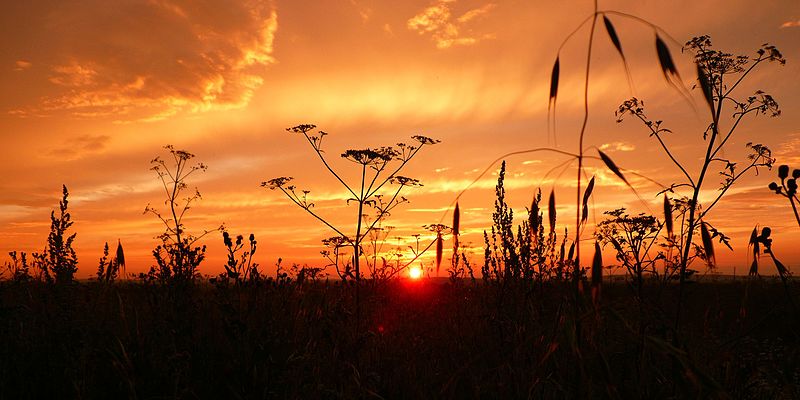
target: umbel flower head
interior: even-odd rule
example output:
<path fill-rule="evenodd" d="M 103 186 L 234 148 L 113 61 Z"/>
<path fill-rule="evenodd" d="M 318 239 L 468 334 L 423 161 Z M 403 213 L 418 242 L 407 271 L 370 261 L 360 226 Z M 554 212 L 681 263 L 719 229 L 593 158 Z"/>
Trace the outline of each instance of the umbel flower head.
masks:
<path fill-rule="evenodd" d="M 390 147 L 380 147 L 382 148 L 374 149 L 346 150 L 341 156 L 346 159 L 362 165 L 370 165 L 383 164 L 388 162 L 400 154 L 397 151 Z"/>
<path fill-rule="evenodd" d="M 293 177 L 280 177 L 274 178 L 268 181 L 260 183 L 262 187 L 266 187 L 270 189 L 270 190 L 274 190 L 279 188 L 283 188 L 288 182 L 292 181 Z"/>

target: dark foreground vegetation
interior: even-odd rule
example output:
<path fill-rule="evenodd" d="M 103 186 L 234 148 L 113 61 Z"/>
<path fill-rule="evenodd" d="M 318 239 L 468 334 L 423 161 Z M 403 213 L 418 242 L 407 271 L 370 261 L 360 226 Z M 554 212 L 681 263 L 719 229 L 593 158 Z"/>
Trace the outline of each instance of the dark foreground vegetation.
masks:
<path fill-rule="evenodd" d="M 576 336 L 569 285 L 508 285 L 478 281 L 395 280 L 361 287 L 361 312 L 354 312 L 354 286 L 349 284 L 266 280 L 257 285 L 224 287 L 200 284 L 182 288 L 130 282 L 109 285 L 98 281 L 53 287 L 39 282 L 3 282 L 0 292 L 0 398 L 394 398 L 800 398 L 800 352 L 797 317 L 787 302 L 784 284 L 768 277 L 689 283 L 684 291 L 683 326 L 678 336 L 673 327 L 678 285 L 646 287 L 647 302 L 639 302 L 627 282 L 606 283 L 598 305 L 586 304 L 579 315 L 581 332 Z M 800 288 L 795 282 L 790 288 L 796 295 Z"/>

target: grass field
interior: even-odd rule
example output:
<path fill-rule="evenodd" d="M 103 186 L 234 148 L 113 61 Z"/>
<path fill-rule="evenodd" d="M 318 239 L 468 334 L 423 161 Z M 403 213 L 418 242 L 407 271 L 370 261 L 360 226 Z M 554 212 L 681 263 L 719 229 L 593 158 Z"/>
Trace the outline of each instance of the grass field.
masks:
<path fill-rule="evenodd" d="M 53 287 L 38 283 L 3 282 L 0 288 L 0 398 L 522 398 L 799 398 L 800 392 L 800 348 L 797 336 L 798 316 L 793 314 L 780 281 L 763 278 L 686 284 L 684 326 L 677 336 L 672 324 L 677 285 L 649 285 L 641 302 L 625 282 L 606 283 L 598 306 L 587 304 L 580 308 L 581 343 L 576 343 L 570 285 L 549 284 L 535 285 L 439 280 L 394 280 L 379 284 L 364 282 L 360 311 L 354 308 L 354 285 L 319 282 L 267 281 L 247 287 L 218 287 L 202 284 L 184 288 L 128 282 L 111 285 L 89 282 Z M 800 289 L 795 283 L 791 289 L 795 295 Z"/>

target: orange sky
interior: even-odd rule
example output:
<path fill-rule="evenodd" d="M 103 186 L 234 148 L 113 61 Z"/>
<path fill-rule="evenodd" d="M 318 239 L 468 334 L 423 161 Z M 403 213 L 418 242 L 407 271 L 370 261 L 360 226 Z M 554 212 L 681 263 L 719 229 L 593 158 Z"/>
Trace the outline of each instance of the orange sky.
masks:
<path fill-rule="evenodd" d="M 0 15 L 0 90 L 0 251 L 41 251 L 46 241 L 50 210 L 57 207 L 62 183 L 69 187 L 81 276 L 93 275 L 105 241 L 123 240 L 131 272 L 143 271 L 152 264 L 151 251 L 162 228 L 153 217 L 142 213 L 146 204 L 160 205 L 164 198 L 148 162 L 168 143 L 196 154 L 210 169 L 188 182 L 201 190 L 204 199 L 191 211 L 187 226 L 196 232 L 224 223 L 232 233 L 255 234 L 260 244 L 257 261 L 269 267 L 281 256 L 286 262 L 320 264 L 320 240 L 332 234 L 279 194 L 259 187 L 261 181 L 284 175 L 295 177 L 300 187 L 311 189 L 318 211 L 340 224 L 350 223 L 342 189 L 324 173 L 307 144 L 283 128 L 309 122 L 330 133 L 326 147 L 338 169 L 352 167 L 337 157 L 344 149 L 389 145 L 421 133 L 443 141 L 420 154 L 406 172 L 426 185 L 406 193 L 411 202 L 396 211 L 387 223 L 398 228 L 392 237 L 424 233 L 420 225 L 438 222 L 453 197 L 496 157 L 511 151 L 548 145 L 575 152 L 581 113 L 581 73 L 586 42 L 584 30 L 562 50 L 557 142 L 547 136 L 547 95 L 550 71 L 559 43 L 591 10 L 591 2 L 429 0 L 421 1 L 196 1 L 164 0 L 110 2 L 95 0 L 78 5 L 64 2 L 8 2 Z M 632 13 L 661 26 L 680 42 L 708 33 L 719 49 L 749 55 L 766 41 L 777 46 L 788 60 L 786 66 L 765 65 L 739 90 L 742 97 L 760 88 L 774 95 L 784 112 L 780 118 L 748 118 L 729 145 L 728 158 L 740 156 L 745 143 L 752 141 L 769 145 L 780 163 L 800 165 L 800 4 L 796 0 L 753 2 L 721 1 L 600 1 L 600 8 Z M 684 161 L 698 163 L 705 113 L 695 111 L 665 84 L 656 62 L 651 28 L 612 16 L 632 68 L 634 88 L 629 90 L 619 57 L 603 31 L 599 33 L 591 75 L 588 146 L 602 147 L 619 165 L 666 183 L 679 177 L 642 126 L 629 122 L 616 125 L 613 110 L 632 93 L 648 102 L 648 111 L 675 131 L 669 139 Z M 776 253 L 789 265 L 800 264 L 800 232 L 785 201 L 766 190 L 774 171 L 741 181 L 707 220 L 733 238 L 734 252 L 718 249 L 718 258 L 726 269 L 746 264 L 746 237 L 756 223 L 773 227 Z M 555 184 L 564 224 L 574 220 L 572 169 L 558 182 L 543 177 L 562 158 L 534 155 L 508 158 L 508 199 L 521 216 L 538 184 L 547 192 Z M 631 179 L 648 205 L 637 200 L 598 164 L 589 164 L 588 173 L 598 175 L 593 221 L 600 221 L 604 210 L 625 205 L 637 211 L 661 210 L 656 187 L 640 179 Z M 481 247 L 480 232 L 490 226 L 495 176 L 487 176 L 461 200 L 463 239 Z M 209 258 L 200 270 L 210 275 L 222 270 L 222 237 L 208 236 Z M 690 57 L 671 47 L 688 87 L 694 73 Z M 472 262 L 482 264 L 482 252 Z"/>

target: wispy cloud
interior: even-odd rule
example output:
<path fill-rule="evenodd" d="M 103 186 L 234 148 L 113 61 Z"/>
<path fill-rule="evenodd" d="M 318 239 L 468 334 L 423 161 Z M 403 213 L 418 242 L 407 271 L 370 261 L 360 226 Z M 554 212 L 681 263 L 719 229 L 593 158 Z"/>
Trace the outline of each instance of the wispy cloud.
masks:
<path fill-rule="evenodd" d="M 788 21 L 783 23 L 780 27 L 781 28 L 785 28 L 800 27 L 800 20 L 791 20 L 793 21 Z"/>
<path fill-rule="evenodd" d="M 32 63 L 28 61 L 22 60 L 18 60 L 15 62 L 15 66 L 14 70 L 17 71 L 23 71 L 29 69 L 32 65 Z"/>
<path fill-rule="evenodd" d="M 634 151 L 637 148 L 631 143 L 619 141 L 615 141 L 617 142 L 605 143 L 600 146 L 600 150 L 606 150 L 626 152 Z"/>
<path fill-rule="evenodd" d="M 407 21 L 407 28 L 422 35 L 429 34 L 438 48 L 443 49 L 455 46 L 473 45 L 481 40 L 493 38 L 494 34 L 477 34 L 466 28 L 467 24 L 487 14 L 497 6 L 493 3 L 488 4 L 481 7 L 469 10 L 454 19 L 451 7 L 457 0 L 439 0 Z"/>
<path fill-rule="evenodd" d="M 70 139 L 66 141 L 59 146 L 50 150 L 47 154 L 52 157 L 69 161 L 81 158 L 88 154 L 101 152 L 107 145 L 110 140 L 109 135 L 83 135 Z"/>
<path fill-rule="evenodd" d="M 47 79 L 53 86 L 50 94 L 41 98 L 38 104 L 13 110 L 16 115 L 47 115 L 62 111 L 78 117 L 112 117 L 122 122 L 158 120 L 182 112 L 199 112 L 208 110 L 237 108 L 248 104 L 256 89 L 262 85 L 263 67 L 274 63 L 273 42 L 278 26 L 277 13 L 269 3 L 215 1 L 192 5 L 170 0 L 151 0 L 143 4 L 134 2 L 127 5 L 100 3 L 93 7 L 65 10 L 64 21 L 81 21 L 72 30 L 50 38 L 64 48 L 63 54 L 56 54 Z M 31 65 L 17 63 L 18 69 Z"/>

